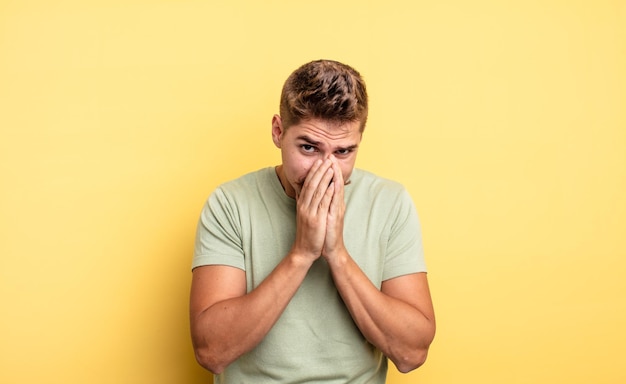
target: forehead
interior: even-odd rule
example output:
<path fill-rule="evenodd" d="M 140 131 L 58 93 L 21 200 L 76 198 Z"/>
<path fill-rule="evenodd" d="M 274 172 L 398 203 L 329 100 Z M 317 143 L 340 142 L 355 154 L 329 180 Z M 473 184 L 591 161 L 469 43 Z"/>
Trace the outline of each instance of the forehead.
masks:
<path fill-rule="evenodd" d="M 339 123 L 325 120 L 306 120 L 290 126 L 286 131 L 287 135 L 291 137 L 292 139 L 325 143 L 331 143 L 335 144 L 344 143 L 355 144 L 359 142 L 361 138 L 360 125 L 359 121 L 343 123 Z"/>

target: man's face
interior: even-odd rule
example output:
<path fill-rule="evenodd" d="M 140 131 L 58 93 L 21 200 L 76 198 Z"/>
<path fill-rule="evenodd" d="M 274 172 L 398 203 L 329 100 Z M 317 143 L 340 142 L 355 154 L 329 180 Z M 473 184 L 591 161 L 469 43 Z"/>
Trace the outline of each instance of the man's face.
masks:
<path fill-rule="evenodd" d="M 278 171 L 281 182 L 288 196 L 295 198 L 296 192 L 299 194 L 305 179 L 314 162 L 319 159 L 323 160 L 332 155 L 336 158 L 341 169 L 344 181 L 348 181 L 354 167 L 359 143 L 362 137 L 359 121 L 347 123 L 340 125 L 328 121 L 315 119 L 302 121 L 285 129 L 279 116 L 275 115 L 272 121 L 272 135 L 275 145 L 281 149 L 282 163 Z"/>

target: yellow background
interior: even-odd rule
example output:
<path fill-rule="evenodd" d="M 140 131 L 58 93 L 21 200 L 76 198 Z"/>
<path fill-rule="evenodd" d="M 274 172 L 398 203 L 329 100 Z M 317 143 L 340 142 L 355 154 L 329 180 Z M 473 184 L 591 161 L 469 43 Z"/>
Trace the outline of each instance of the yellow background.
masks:
<path fill-rule="evenodd" d="M 439 329 L 426 366 L 405 376 L 391 370 L 389 383 L 625 383 L 626 303 L 626 11 L 625 1 L 316 1 L 50 1 L 0 1 L 0 383 L 208 383 L 211 377 L 194 362 L 188 334 L 187 307 L 194 230 L 201 205 L 214 187 L 245 172 L 279 163 L 279 154 L 270 141 L 270 124 L 284 79 L 296 66 L 316 58 L 333 58 L 354 65 L 367 79 L 371 100 L 370 118 L 357 165 L 406 184 L 420 212 Z"/>

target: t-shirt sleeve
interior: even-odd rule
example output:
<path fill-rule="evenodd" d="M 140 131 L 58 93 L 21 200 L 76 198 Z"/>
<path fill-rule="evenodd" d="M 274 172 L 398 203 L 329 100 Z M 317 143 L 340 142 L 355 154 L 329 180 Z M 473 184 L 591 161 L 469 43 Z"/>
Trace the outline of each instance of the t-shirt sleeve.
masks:
<path fill-rule="evenodd" d="M 396 277 L 408 274 L 427 271 L 424 254 L 420 224 L 416 210 L 412 200 L 408 192 L 403 188 L 397 199 L 393 214 L 394 220 L 392 224 L 387 247 L 387 252 L 383 276 L 383 281 Z"/>
<path fill-rule="evenodd" d="M 197 227 L 192 268 L 208 265 L 226 265 L 245 270 L 244 255 L 241 238 L 241 227 L 237 207 L 222 189 L 218 187 L 209 197 L 201 212 Z"/>

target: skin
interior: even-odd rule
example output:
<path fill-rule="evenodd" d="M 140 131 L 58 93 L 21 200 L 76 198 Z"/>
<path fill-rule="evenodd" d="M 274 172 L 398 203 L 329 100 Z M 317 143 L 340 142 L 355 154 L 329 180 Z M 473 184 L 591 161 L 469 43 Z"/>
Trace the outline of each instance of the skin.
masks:
<path fill-rule="evenodd" d="M 245 271 L 227 266 L 205 266 L 194 269 L 192 281 L 190 309 L 192 339 L 197 359 L 202 366 L 215 373 L 221 373 L 230 363 L 257 345 L 276 322 L 301 284 L 314 261 L 322 256 L 328 262 L 334 282 L 354 321 L 368 341 L 379 348 L 396 366 L 400 372 L 408 372 L 423 364 L 435 333 L 434 312 L 425 273 L 410 274 L 384 281 L 380 290 L 374 286 L 348 253 L 343 242 L 343 223 L 345 211 L 344 187 L 352 172 L 362 135 L 359 121 L 340 125 L 322 120 L 306 120 L 285 129 L 279 116 L 275 115 L 272 121 L 272 137 L 275 145 L 281 150 L 282 164 L 275 169 L 287 195 L 297 200 L 296 238 L 290 251 L 260 285 L 250 293 L 246 293 Z"/>

